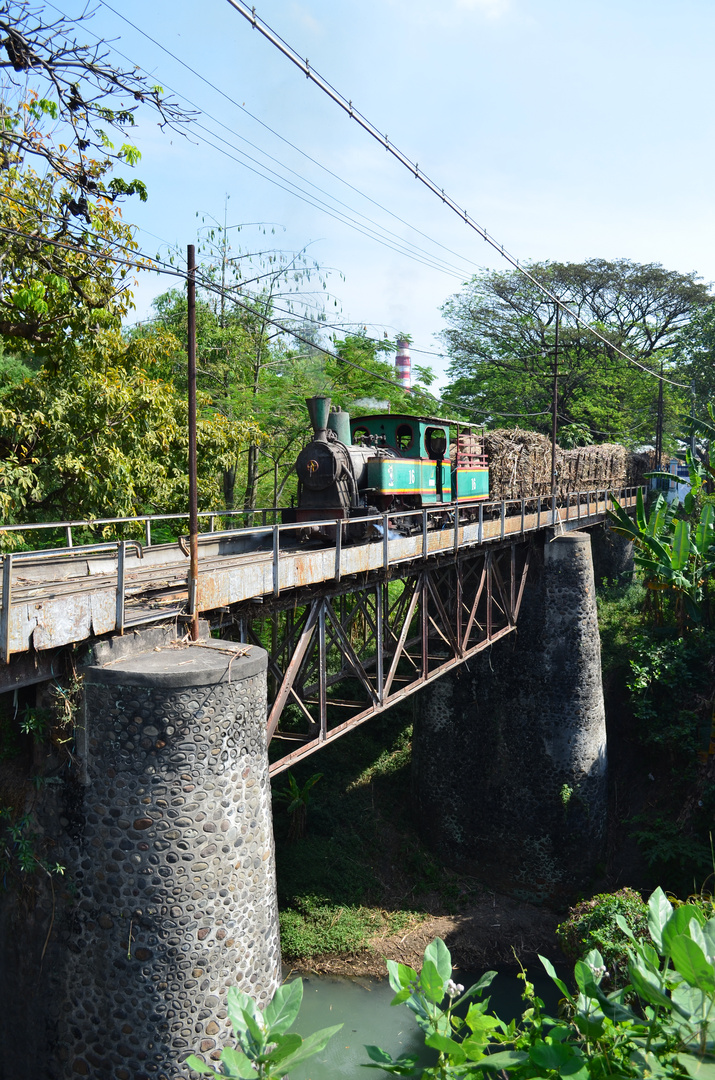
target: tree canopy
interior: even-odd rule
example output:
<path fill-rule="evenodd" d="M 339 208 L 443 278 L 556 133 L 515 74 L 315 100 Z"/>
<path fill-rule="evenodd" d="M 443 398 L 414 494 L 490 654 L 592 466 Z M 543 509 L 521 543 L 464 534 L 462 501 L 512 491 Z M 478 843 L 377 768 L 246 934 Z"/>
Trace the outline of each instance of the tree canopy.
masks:
<path fill-rule="evenodd" d="M 1 105 L 3 134 L 0 168 L 7 169 L 15 165 L 40 161 L 49 172 L 67 184 L 67 223 L 72 218 L 89 221 L 88 201 L 100 196 L 110 201 L 135 192 L 144 200 L 147 193 L 141 181 L 108 176 L 116 165 L 133 166 L 140 156 L 132 143 L 124 141 L 140 106 L 153 107 L 162 125 L 179 126 L 191 119 L 188 113 L 165 97 L 163 90 L 137 68 L 122 68 L 116 63 L 106 43 L 97 38 L 94 45 L 79 43 L 76 34 L 94 14 L 89 8 L 72 20 L 61 14 L 49 22 L 45 5 L 25 0 L 0 0 L 0 68 L 4 73 Z M 110 133 L 122 140 L 118 147 L 111 141 Z"/>
<path fill-rule="evenodd" d="M 700 308 L 679 336 L 675 351 L 677 356 L 680 378 L 689 385 L 695 414 L 703 420 L 708 414 L 707 407 L 715 402 L 715 300 L 706 306 Z"/>
<path fill-rule="evenodd" d="M 21 381 L 15 380 L 0 393 L 0 514 L 5 521 L 50 520 L 185 510 L 188 496 L 187 463 L 188 444 L 186 399 L 175 392 L 173 384 L 155 376 L 155 371 L 176 348 L 176 340 L 167 332 L 156 332 L 149 337 L 126 340 L 114 329 L 100 331 L 75 350 L 72 366 L 51 370 L 44 367 Z M 201 415 L 198 426 L 199 494 L 202 507 L 221 507 L 220 473 L 226 462 L 232 460 L 237 444 L 258 436 L 257 428 L 248 418 L 228 419 L 206 414 L 206 399 L 200 399 Z"/>
<path fill-rule="evenodd" d="M 680 274 L 656 264 L 641 265 L 627 260 L 592 259 L 580 264 L 547 262 L 528 264 L 528 272 L 563 304 L 559 315 L 559 427 L 583 431 L 583 441 L 620 441 L 632 446 L 653 440 L 658 394 L 658 381 L 618 354 L 621 349 L 650 370 L 677 379 L 674 345 L 695 314 L 712 303 L 709 289 L 693 274 Z M 442 307 L 447 326 L 443 334 L 451 359 L 448 373 L 452 381 L 445 395 L 493 425 L 515 423 L 546 432 L 551 424 L 551 380 L 555 343 L 556 304 L 518 270 L 478 274 Z M 665 395 L 665 422 L 672 425 L 683 396 L 668 384 Z M 580 325 L 563 307 L 575 312 L 587 325 Z M 598 330 L 605 342 L 589 332 L 588 326 Z"/>

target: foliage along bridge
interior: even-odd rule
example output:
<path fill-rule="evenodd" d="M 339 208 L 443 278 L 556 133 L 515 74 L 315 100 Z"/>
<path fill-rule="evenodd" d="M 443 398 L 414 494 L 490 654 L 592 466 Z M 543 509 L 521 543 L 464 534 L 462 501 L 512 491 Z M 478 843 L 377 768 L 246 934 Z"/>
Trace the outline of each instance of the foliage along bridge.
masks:
<path fill-rule="evenodd" d="M 453 668 L 515 629 L 536 535 L 550 529 L 576 530 L 603 523 L 613 494 L 600 490 L 474 505 L 472 522 L 445 521 L 444 508 L 416 511 L 409 536 L 392 532 L 387 515 L 378 515 L 372 523 L 375 539 L 352 545 L 344 542 L 343 523 L 330 521 L 336 540 L 332 546 L 301 546 L 297 530 L 306 526 L 266 524 L 254 527 L 199 535 L 199 610 L 213 629 L 243 642 L 263 645 L 269 653 L 268 734 L 285 752 L 273 756 L 272 773 L 280 772 Z M 151 518 L 137 518 L 145 524 L 147 545 L 130 540 L 3 555 L 0 601 L 0 693 L 58 676 L 67 648 L 151 625 L 187 618 L 187 549 L 184 542 L 151 545 Z M 618 502 L 630 511 L 635 505 L 636 488 L 619 492 Z M 61 523 L 71 546 L 71 528 L 83 523 Z"/>

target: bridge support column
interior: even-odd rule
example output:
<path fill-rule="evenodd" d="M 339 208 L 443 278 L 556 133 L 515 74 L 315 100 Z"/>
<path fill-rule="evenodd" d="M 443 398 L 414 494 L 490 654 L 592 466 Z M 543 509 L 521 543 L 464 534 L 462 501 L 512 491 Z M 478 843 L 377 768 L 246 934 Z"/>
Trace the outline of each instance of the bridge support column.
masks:
<path fill-rule="evenodd" d="M 602 526 L 592 530 L 592 550 L 595 580 L 621 584 L 628 584 L 632 581 L 634 572 L 634 545 L 632 541 L 615 533 L 606 521 Z"/>
<path fill-rule="evenodd" d="M 602 856 L 606 822 L 607 794 L 605 718 L 601 677 L 600 648 L 589 535 L 573 532 L 547 540 L 539 579 L 525 590 L 517 631 L 460 667 L 456 675 L 438 680 L 419 695 L 413 754 L 414 784 L 420 826 L 425 839 L 447 862 L 470 871 L 495 887 L 532 901 L 566 901 L 591 878 Z"/>
<path fill-rule="evenodd" d="M 4 1073 L 7 1079 L 101 1077 L 110 1080 L 171 1080 L 187 1074 L 182 1062 L 191 1050 L 216 1056 L 230 1033 L 225 1008 L 227 988 L 235 984 L 265 1005 L 281 978 L 271 810 L 266 743 L 266 653 L 255 646 L 244 656 L 236 643 L 205 640 L 193 646 L 156 645 L 151 641 L 123 655 L 127 637 L 101 647 L 106 654 L 86 672 L 86 711 L 80 780 L 60 796 L 53 855 L 67 870 L 56 886 L 57 906 L 46 958 L 34 967 L 32 984 L 12 987 L 21 1004 L 14 1033 L 5 1032 L 4 1047 L 18 1043 L 23 1069 Z M 30 1022 L 39 1035 L 37 1060 L 20 1030 Z"/>

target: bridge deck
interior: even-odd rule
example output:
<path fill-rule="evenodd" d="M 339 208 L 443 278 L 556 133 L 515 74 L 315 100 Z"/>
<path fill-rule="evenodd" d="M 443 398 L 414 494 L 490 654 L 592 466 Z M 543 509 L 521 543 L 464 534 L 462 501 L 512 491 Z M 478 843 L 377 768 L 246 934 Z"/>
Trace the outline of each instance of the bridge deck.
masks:
<path fill-rule="evenodd" d="M 201 534 L 199 550 L 199 607 L 205 613 L 243 602 L 268 600 L 291 590 L 385 570 L 471 547 L 500 543 L 551 527 L 574 529 L 602 523 L 612 496 L 606 491 L 572 494 L 555 507 L 550 498 L 517 502 L 484 504 L 475 509 L 480 518 L 467 525 L 430 528 L 430 515 L 444 510 L 421 511 L 417 516 L 420 532 L 400 537 L 387 528 L 388 515 L 375 519 L 381 538 L 356 544 L 311 548 L 297 546 L 296 526 L 270 526 L 263 529 Z M 11 656 L 34 650 L 39 652 L 144 625 L 183 613 L 186 604 L 188 560 L 177 543 L 147 547 L 140 559 L 136 545 L 128 542 L 82 548 L 4 555 L 0 597 L 0 659 L 9 664 Z M 620 504 L 630 508 L 635 504 L 635 488 L 621 494 Z"/>

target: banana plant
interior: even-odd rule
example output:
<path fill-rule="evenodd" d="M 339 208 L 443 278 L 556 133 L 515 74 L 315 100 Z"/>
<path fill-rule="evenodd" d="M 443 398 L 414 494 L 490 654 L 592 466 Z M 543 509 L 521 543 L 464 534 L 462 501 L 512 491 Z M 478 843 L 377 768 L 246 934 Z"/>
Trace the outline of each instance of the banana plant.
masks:
<path fill-rule="evenodd" d="M 613 531 L 632 539 L 638 550 L 634 561 L 645 573 L 645 587 L 655 592 L 671 592 L 675 594 L 676 612 L 681 629 L 685 627 L 686 616 L 693 622 L 701 622 L 703 615 L 702 604 L 706 582 L 715 568 L 715 509 L 710 502 L 702 504 L 697 522 L 676 516 L 680 504 L 676 501 L 669 505 L 659 493 L 647 517 L 642 492 L 638 491 L 634 520 L 614 497 L 614 509 L 608 513 Z"/>

